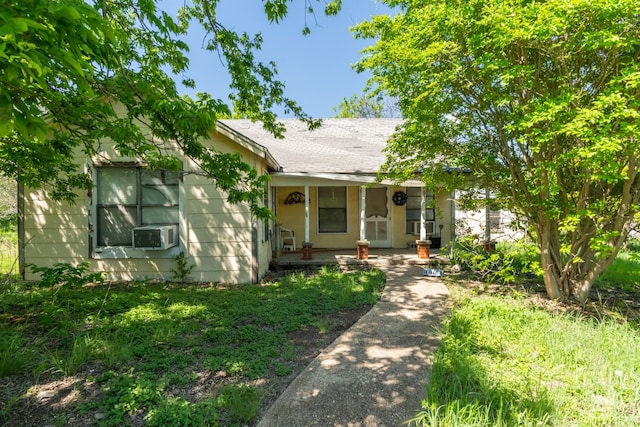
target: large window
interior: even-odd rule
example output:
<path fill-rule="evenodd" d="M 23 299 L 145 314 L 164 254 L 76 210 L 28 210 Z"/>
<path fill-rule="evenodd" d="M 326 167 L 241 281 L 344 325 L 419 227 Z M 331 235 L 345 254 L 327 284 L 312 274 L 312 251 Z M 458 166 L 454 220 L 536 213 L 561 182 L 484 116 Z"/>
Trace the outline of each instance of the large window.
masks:
<path fill-rule="evenodd" d="M 421 202 L 423 189 L 418 187 L 409 187 L 406 189 L 407 201 L 405 206 L 406 212 L 406 234 L 417 234 L 416 231 L 419 230 L 419 226 L 421 217 Z M 427 205 L 425 213 L 425 217 L 426 221 L 435 221 L 435 210 L 433 207 L 433 193 L 427 190 L 424 192 Z"/>
<path fill-rule="evenodd" d="M 346 187 L 318 187 L 318 229 L 319 233 L 343 233 L 347 232 L 347 194 Z"/>
<path fill-rule="evenodd" d="M 179 224 L 179 173 L 166 171 L 151 171 L 138 167 L 119 167 L 101 167 L 97 168 L 96 242 L 98 247 L 109 246 L 132 246 L 132 228 L 147 225 L 158 225 Z"/>

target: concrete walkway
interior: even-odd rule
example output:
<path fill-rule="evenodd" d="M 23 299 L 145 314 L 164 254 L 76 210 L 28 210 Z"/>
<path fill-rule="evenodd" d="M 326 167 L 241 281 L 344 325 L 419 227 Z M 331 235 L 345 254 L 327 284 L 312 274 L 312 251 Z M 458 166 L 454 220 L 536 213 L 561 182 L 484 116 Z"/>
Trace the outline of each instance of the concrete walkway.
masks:
<path fill-rule="evenodd" d="M 392 427 L 405 425 L 420 410 L 425 391 L 424 386 L 429 380 L 432 357 L 439 344 L 438 330 L 449 307 L 449 292 L 440 279 L 422 276 L 422 266 L 402 264 L 378 266 L 387 273 L 387 283 L 381 299 L 370 311 L 328 347 L 301 372 L 258 422 L 257 427 L 333 426 L 338 427 Z"/>

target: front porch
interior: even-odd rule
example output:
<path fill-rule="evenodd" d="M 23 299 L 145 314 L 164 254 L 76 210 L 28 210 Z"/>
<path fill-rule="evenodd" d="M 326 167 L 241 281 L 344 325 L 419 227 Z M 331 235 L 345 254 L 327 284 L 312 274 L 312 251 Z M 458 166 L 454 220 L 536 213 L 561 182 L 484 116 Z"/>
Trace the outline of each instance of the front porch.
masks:
<path fill-rule="evenodd" d="M 317 249 L 313 248 L 312 257 L 310 260 L 304 260 L 301 251 L 287 251 L 279 252 L 278 256 L 274 256 L 273 263 L 280 269 L 293 269 L 312 266 L 339 265 L 344 266 L 360 266 L 395 265 L 393 264 L 404 265 L 435 266 L 449 264 L 448 253 L 441 253 L 439 249 L 430 249 L 430 258 L 419 258 L 415 248 L 399 249 L 387 249 L 369 248 L 368 259 L 359 260 L 357 256 L 357 249 L 350 250 L 344 249 Z"/>

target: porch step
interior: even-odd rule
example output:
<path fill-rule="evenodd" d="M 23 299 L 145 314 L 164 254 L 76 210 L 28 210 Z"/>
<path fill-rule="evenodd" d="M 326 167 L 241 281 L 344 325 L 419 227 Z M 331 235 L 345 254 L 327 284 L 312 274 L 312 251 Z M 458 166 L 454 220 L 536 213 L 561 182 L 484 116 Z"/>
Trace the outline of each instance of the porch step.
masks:
<path fill-rule="evenodd" d="M 426 267 L 437 267 L 450 264 L 448 258 L 441 256 L 437 253 L 431 255 L 431 258 L 427 259 L 418 258 L 416 251 L 404 251 L 400 252 L 388 251 L 382 252 L 380 251 L 370 252 L 367 260 L 358 260 L 356 254 L 351 253 L 347 254 L 343 251 L 329 251 L 321 250 L 313 252 L 311 260 L 302 260 L 302 253 L 286 253 L 274 260 L 274 267 L 280 269 L 287 270 L 308 267 L 317 267 L 337 264 L 344 268 L 362 267 L 387 267 L 395 265 L 414 265 Z"/>

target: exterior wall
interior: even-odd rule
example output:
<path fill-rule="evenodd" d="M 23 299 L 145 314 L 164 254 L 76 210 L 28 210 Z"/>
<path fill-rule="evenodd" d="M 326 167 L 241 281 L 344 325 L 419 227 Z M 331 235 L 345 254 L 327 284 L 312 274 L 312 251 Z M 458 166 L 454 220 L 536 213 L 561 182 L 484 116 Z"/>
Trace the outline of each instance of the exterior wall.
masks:
<path fill-rule="evenodd" d="M 514 241 L 524 238 L 526 234 L 522 223 L 519 222 L 517 217 L 513 212 L 506 210 L 501 210 L 497 211 L 493 211 L 494 219 L 491 229 L 491 239 L 499 241 Z M 484 240 L 487 220 L 485 206 L 480 206 L 476 209 L 472 210 L 459 207 L 456 210 L 456 231 L 458 236 L 469 235 L 477 236 L 480 240 Z M 484 192 L 478 192 L 483 201 L 484 197 Z"/>
<path fill-rule="evenodd" d="M 317 187 L 309 187 L 310 207 L 309 211 L 310 239 L 316 249 L 354 249 L 359 238 L 360 212 L 360 186 L 349 186 L 347 190 L 347 205 L 348 229 L 346 233 L 326 234 L 319 234 L 317 220 Z M 277 222 L 283 227 L 292 229 L 296 238 L 297 249 L 300 249 L 304 240 L 305 232 L 304 203 L 285 205 L 285 198 L 294 191 L 304 193 L 304 186 L 282 187 L 276 189 L 276 208 Z M 443 246 L 452 239 L 452 207 L 451 194 L 441 192 L 436 195 L 436 230 L 441 239 Z M 405 206 L 397 206 L 390 201 L 392 220 L 392 248 L 406 248 L 420 237 L 406 232 L 405 223 L 406 219 Z M 389 197 L 397 190 L 404 190 L 400 187 L 389 189 Z M 437 225 L 443 225 L 442 231 Z"/>
<path fill-rule="evenodd" d="M 195 175 L 186 175 L 183 184 L 186 191 L 186 199 L 184 207 L 184 227 L 185 233 L 181 233 L 181 246 L 185 248 L 186 261 L 195 266 L 190 275 L 192 279 L 199 281 L 210 281 L 230 283 L 248 283 L 252 281 L 252 262 L 253 256 L 252 225 L 248 207 L 241 205 L 232 205 L 226 202 L 224 196 L 210 181 Z"/>
<path fill-rule="evenodd" d="M 435 199 L 435 234 L 427 237 L 440 237 L 441 241 L 441 247 L 444 246 L 452 240 L 452 204 L 450 194 L 443 192 L 436 192 Z M 419 239 L 419 235 L 409 234 L 406 233 L 406 207 L 393 205 L 394 215 L 393 214 L 394 240 L 393 248 L 406 248 L 414 244 Z M 397 188 L 392 191 L 406 191 L 406 188 Z"/>
<path fill-rule="evenodd" d="M 85 195 L 78 193 L 78 202 L 74 205 L 64 202 L 54 202 L 49 199 L 45 191 L 39 190 L 24 193 L 24 251 L 26 264 L 50 267 L 57 263 L 63 263 L 67 262 L 75 265 L 85 261 L 88 254 L 87 244 L 88 232 L 88 217 L 82 201 Z M 27 267 L 25 272 L 27 280 L 35 278 Z"/>
<path fill-rule="evenodd" d="M 309 216 L 310 240 L 315 248 L 348 249 L 355 248 L 359 235 L 359 187 L 349 186 L 347 190 L 347 233 L 318 233 L 317 187 L 309 187 Z M 305 203 L 286 205 L 284 201 L 288 195 L 295 191 L 304 193 L 304 186 L 294 187 L 277 187 L 277 222 L 283 227 L 292 229 L 296 238 L 297 247 L 301 249 L 305 234 Z"/>
<path fill-rule="evenodd" d="M 110 280 L 158 279 L 167 280 L 172 278 L 176 255 L 181 252 L 185 254 L 187 263 L 195 266 L 188 278 L 197 281 L 233 283 L 248 283 L 258 280 L 266 273 L 271 257 L 271 242 L 260 223 L 251 216 L 247 205 L 231 205 L 211 181 L 198 175 L 188 173 L 197 171 L 197 167 L 184 159 L 185 173 L 180 188 L 180 203 L 179 246 L 159 251 L 148 251 L 125 248 L 102 254 L 94 250 L 92 232 L 94 194 L 79 194 L 75 206 L 62 202 L 52 202 L 45 191 L 31 191 L 25 188 L 24 203 L 24 263 L 50 267 L 57 263 L 68 263 L 75 265 L 89 260 L 92 271 L 104 271 Z M 221 135 L 213 135 L 213 143 L 219 151 L 239 151 L 250 165 L 261 170 L 267 169 L 265 161 Z M 101 155 L 114 161 L 133 160 L 119 158 L 113 149 L 107 148 Z M 90 159 L 77 156 L 78 164 L 91 165 Z M 37 280 L 37 276 L 26 269 L 25 280 Z"/>

